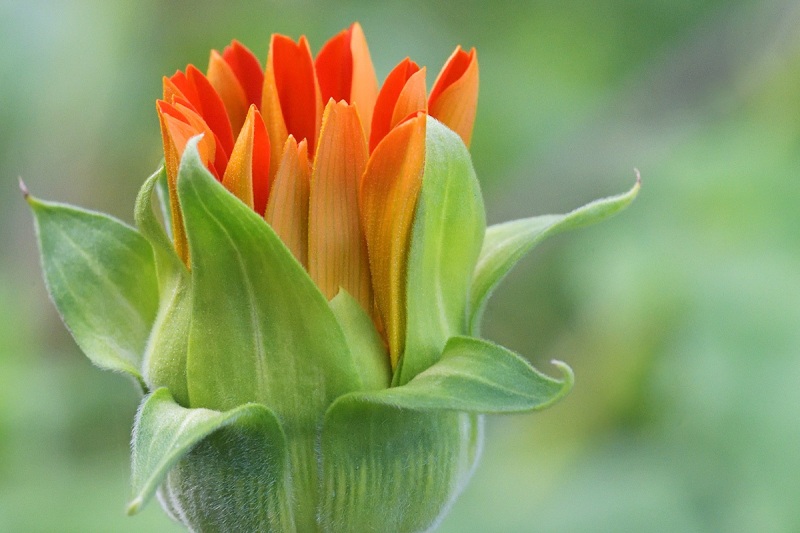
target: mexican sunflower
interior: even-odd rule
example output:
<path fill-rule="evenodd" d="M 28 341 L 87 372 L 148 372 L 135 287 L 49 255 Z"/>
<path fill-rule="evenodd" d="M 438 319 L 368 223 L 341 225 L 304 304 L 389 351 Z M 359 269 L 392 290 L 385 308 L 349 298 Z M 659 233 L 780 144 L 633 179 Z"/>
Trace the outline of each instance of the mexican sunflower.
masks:
<path fill-rule="evenodd" d="M 547 235 L 607 218 L 629 204 L 638 192 L 638 183 L 627 193 L 591 203 L 566 214 L 538 216 L 486 227 L 483 202 L 469 152 L 478 94 L 478 55 L 457 47 L 427 91 L 426 69 L 405 58 L 379 86 L 361 26 L 354 24 L 325 43 L 314 57 L 307 40 L 273 35 L 265 66 L 239 41 L 212 55 L 205 73 L 191 65 L 163 80 L 163 96 L 157 103 L 165 162 L 142 186 L 134 210 L 135 228 L 106 215 L 25 195 L 34 213 L 45 279 L 51 298 L 79 346 L 96 365 L 130 375 L 144 394 L 135 422 L 132 443 L 132 514 L 156 495 L 166 513 L 194 531 L 339 532 L 407 532 L 432 530 L 473 473 L 482 444 L 482 414 L 530 411 L 550 406 L 572 387 L 572 371 L 559 361 L 560 380 L 543 375 L 517 354 L 480 337 L 479 325 L 488 296 L 517 262 Z"/>

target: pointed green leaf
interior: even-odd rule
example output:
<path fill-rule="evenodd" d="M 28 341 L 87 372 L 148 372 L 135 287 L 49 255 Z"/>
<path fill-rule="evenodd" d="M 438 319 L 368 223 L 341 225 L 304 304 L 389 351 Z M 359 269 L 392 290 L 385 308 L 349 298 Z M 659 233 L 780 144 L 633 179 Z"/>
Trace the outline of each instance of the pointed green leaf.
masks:
<path fill-rule="evenodd" d="M 538 410 L 553 404 L 571 389 L 574 379 L 571 369 L 565 364 L 557 361 L 552 362 L 562 371 L 562 380 L 551 378 L 539 372 L 520 356 L 504 348 L 481 339 L 469 337 L 454 337 L 449 340 L 439 361 L 403 386 L 372 392 L 358 392 L 349 394 L 339 399 L 336 404 L 353 402 L 381 404 L 398 408 L 424 411 L 453 410 L 480 413 L 505 413 Z"/>
<path fill-rule="evenodd" d="M 359 533 L 367 531 L 395 532 L 400 533 L 432 530 L 448 509 L 472 473 L 482 443 L 482 425 L 479 417 L 465 413 L 449 412 L 420 412 L 396 409 L 392 406 L 359 402 L 337 403 L 326 414 L 322 440 L 322 464 L 323 477 L 321 489 L 320 531 L 334 533 Z"/>
<path fill-rule="evenodd" d="M 143 366 L 144 378 L 151 388 L 167 387 L 178 403 L 185 406 L 189 406 L 188 389 L 186 374 L 189 328 L 191 323 L 191 280 L 189 272 L 177 254 L 169 238 L 155 216 L 152 204 L 153 191 L 166 180 L 164 166 L 149 177 L 143 185 L 136 200 L 135 219 L 137 226 L 150 243 L 152 247 L 157 266 L 160 300 L 158 312 L 145 351 Z"/>
<path fill-rule="evenodd" d="M 472 335 L 478 334 L 480 320 L 487 301 L 493 291 L 515 264 L 545 238 L 557 233 L 590 225 L 610 217 L 628 206 L 636 197 L 641 186 L 638 176 L 635 185 L 626 193 L 592 202 L 566 214 L 556 215 L 546 215 L 517 220 L 491 226 L 486 230 L 486 234 L 472 283 L 470 313 L 470 330 Z"/>
<path fill-rule="evenodd" d="M 391 380 L 391 373 L 390 358 L 386 347 L 369 315 L 364 311 L 362 306 L 344 289 L 340 289 L 339 293 L 329 302 L 332 310 L 342 328 L 361 379 L 363 390 L 376 390 L 389 388 Z"/>
<path fill-rule="evenodd" d="M 133 498 L 128 508 L 129 515 L 138 512 L 164 482 L 162 495 L 165 505 L 171 514 L 193 530 L 212 531 L 287 531 L 293 528 L 290 505 L 287 448 L 281 425 L 271 410 L 260 404 L 246 404 L 226 412 L 203 409 L 187 409 L 177 405 L 167 389 L 161 388 L 145 398 L 136 419 L 132 444 L 132 476 Z"/>
<path fill-rule="evenodd" d="M 437 361 L 448 338 L 467 333 L 467 319 L 468 297 L 473 271 L 480 251 L 485 229 L 485 213 L 479 185 L 473 169 L 469 153 L 459 136 L 436 120 L 428 117 L 427 128 L 425 168 L 413 226 L 408 264 L 407 309 L 407 330 L 405 350 L 395 377 L 396 384 L 404 384 Z"/>
<path fill-rule="evenodd" d="M 47 202 L 26 196 L 34 214 L 45 280 L 49 293 L 65 324 L 83 351 L 92 362 L 101 368 L 124 372 L 134 377 L 145 388 L 140 369 L 146 343 L 156 312 L 158 297 L 155 267 L 152 252 L 146 240 L 132 228 L 109 216 L 58 203 Z"/>

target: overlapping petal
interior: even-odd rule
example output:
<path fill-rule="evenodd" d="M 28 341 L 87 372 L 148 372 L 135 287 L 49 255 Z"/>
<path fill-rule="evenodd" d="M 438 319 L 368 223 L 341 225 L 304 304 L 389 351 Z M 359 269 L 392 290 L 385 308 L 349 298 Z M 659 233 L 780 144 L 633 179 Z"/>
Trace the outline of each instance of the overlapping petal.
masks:
<path fill-rule="evenodd" d="M 427 111 L 427 102 L 425 82 L 425 68 L 421 68 L 407 57 L 393 69 L 387 77 L 376 100 L 372 121 L 372 127 L 370 137 L 370 149 L 374 150 L 378 144 L 398 122 L 419 111 Z"/>
<path fill-rule="evenodd" d="M 326 107 L 311 179 L 309 205 L 309 240 L 308 269 L 311 276 L 327 299 L 333 298 L 342 287 L 353 296 L 367 310 L 372 309 L 372 299 L 367 251 L 361 226 L 358 203 L 358 185 L 367 163 L 368 151 L 359 115 L 355 107 L 343 101 L 337 102 L 331 100 Z"/>
<path fill-rule="evenodd" d="M 323 101 L 327 102 L 330 98 L 347 101 L 357 107 L 368 138 L 375 103 L 378 93 L 378 84 L 365 36 L 361 27 L 357 22 L 328 41 L 321 49 L 314 62 Z"/>
<path fill-rule="evenodd" d="M 306 139 L 310 153 L 314 152 L 321 121 L 322 102 L 309 44 L 304 36 L 296 42 L 282 35 L 273 35 L 270 46 L 263 86 L 261 111 L 266 123 L 272 145 L 272 156 L 271 177 L 275 174 L 283 145 L 290 134 L 298 140 Z"/>
<path fill-rule="evenodd" d="M 247 96 L 238 81 L 234 72 L 219 52 L 213 50 L 209 59 L 208 78 L 223 101 L 233 131 L 238 132 L 243 127 L 248 111 Z"/>
<path fill-rule="evenodd" d="M 408 246 L 417 198 L 419 193 L 425 157 L 426 117 L 422 113 L 392 130 L 375 149 L 361 181 L 360 190 L 361 217 L 367 244 L 376 303 L 382 322 L 386 328 L 392 366 L 396 366 L 403 349 L 405 326 L 405 287 Z"/>
<path fill-rule="evenodd" d="M 261 104 L 264 74 L 260 62 L 250 50 L 238 41 L 234 40 L 231 44 L 224 49 L 222 56 L 235 75 L 238 82 L 242 88 L 245 94 L 248 106 Z"/>
<path fill-rule="evenodd" d="M 467 53 L 459 46 L 449 58 L 435 82 L 429 98 L 429 111 L 431 115 L 459 134 L 466 145 L 470 144 L 477 106 L 478 90 L 479 85 L 477 51 L 473 48 Z"/>
<path fill-rule="evenodd" d="M 266 209 L 265 218 L 296 258 L 304 267 L 308 268 L 308 208 L 311 171 L 306 140 L 298 142 L 290 135 L 286 142 Z"/>
<path fill-rule="evenodd" d="M 248 206 L 260 213 L 265 211 L 269 189 L 269 141 L 265 126 L 260 114 L 255 105 L 252 104 L 233 150 L 222 180 L 223 185 Z"/>

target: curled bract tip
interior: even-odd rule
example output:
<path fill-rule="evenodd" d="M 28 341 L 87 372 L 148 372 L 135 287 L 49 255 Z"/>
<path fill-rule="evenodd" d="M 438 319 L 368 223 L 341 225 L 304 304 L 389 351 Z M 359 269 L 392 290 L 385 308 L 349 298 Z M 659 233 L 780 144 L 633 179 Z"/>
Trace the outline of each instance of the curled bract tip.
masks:
<path fill-rule="evenodd" d="M 569 365 L 562 361 L 553 359 L 549 362 L 558 368 L 562 374 L 561 379 L 565 386 L 571 388 L 574 383 L 574 373 Z"/>
<path fill-rule="evenodd" d="M 573 388 L 575 379 L 574 372 L 569 365 L 562 361 L 554 359 L 550 361 L 552 365 L 558 368 L 561 373 L 561 379 L 559 380 L 561 384 L 561 389 L 544 407 L 552 405 L 567 395 L 571 390 Z"/>
<path fill-rule="evenodd" d="M 640 172 L 638 168 L 634 168 L 634 171 L 636 179 L 636 184 L 637 186 L 641 186 L 641 176 Z"/>

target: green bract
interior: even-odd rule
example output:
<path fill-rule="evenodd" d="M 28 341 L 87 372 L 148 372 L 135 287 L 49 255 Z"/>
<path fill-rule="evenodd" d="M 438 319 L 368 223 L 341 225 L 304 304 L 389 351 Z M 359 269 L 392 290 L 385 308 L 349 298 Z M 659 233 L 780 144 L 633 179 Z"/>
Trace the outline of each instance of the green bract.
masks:
<path fill-rule="evenodd" d="M 425 170 L 412 231 L 408 268 L 406 349 L 393 376 L 386 349 L 368 314 L 343 290 L 329 303 L 265 220 L 224 189 L 201 164 L 194 139 L 186 150 L 179 168 L 178 193 L 188 240 L 191 270 L 179 259 L 151 204 L 153 191 L 163 187 L 164 173 L 159 171 L 145 182 L 135 206 L 138 231 L 104 215 L 28 197 L 35 216 L 45 276 L 52 300 L 80 346 L 95 365 L 131 374 L 146 393 L 134 425 L 131 514 L 137 512 L 156 492 L 168 514 L 196 531 L 420 531 L 432 528 L 469 478 L 478 457 L 482 436 L 482 415 L 543 409 L 565 394 L 572 385 L 572 372 L 560 362 L 561 379 L 544 376 L 518 355 L 475 336 L 486 298 L 513 265 L 548 234 L 604 219 L 626 206 L 638 193 L 638 184 L 626 194 L 596 202 L 566 215 L 538 217 L 485 228 L 484 208 L 469 155 L 460 138 L 435 120 L 428 119 Z"/>

